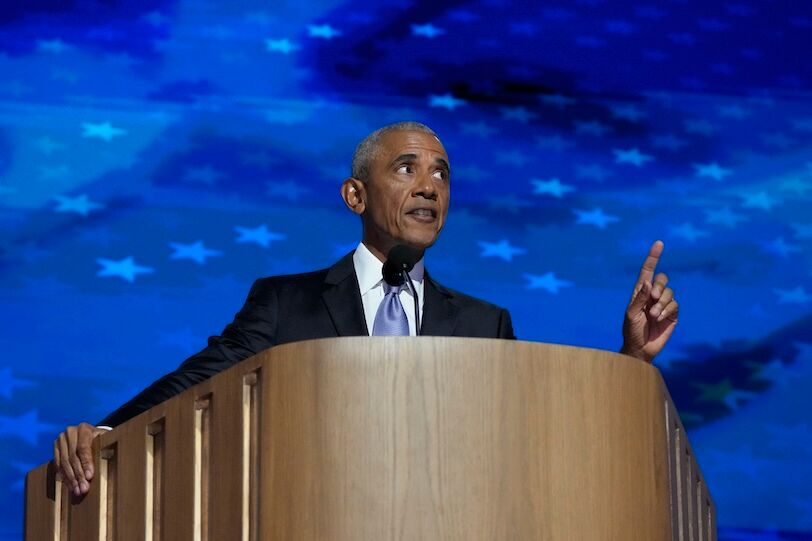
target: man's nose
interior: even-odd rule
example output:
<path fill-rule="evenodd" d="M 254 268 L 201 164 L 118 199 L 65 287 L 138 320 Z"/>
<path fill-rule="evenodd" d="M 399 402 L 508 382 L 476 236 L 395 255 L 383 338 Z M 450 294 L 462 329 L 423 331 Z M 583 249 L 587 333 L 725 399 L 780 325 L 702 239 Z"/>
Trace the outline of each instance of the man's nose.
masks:
<path fill-rule="evenodd" d="M 412 195 L 415 197 L 421 197 L 432 200 L 437 200 L 437 187 L 430 174 L 426 174 L 424 175 L 418 175 Z"/>

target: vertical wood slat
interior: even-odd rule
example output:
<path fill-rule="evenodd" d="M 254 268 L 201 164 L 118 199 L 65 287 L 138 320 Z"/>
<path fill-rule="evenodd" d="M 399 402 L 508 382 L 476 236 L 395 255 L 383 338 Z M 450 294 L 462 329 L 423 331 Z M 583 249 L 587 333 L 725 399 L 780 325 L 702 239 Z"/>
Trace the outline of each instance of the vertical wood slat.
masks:
<path fill-rule="evenodd" d="M 25 481 L 25 510 L 24 537 L 25 541 L 53 541 L 57 538 L 54 527 L 55 511 L 55 497 L 53 489 L 55 484 L 55 468 L 52 462 L 40 466 L 28 472 Z"/>
<path fill-rule="evenodd" d="M 99 490 L 99 541 L 114 541 L 118 539 L 117 530 L 118 523 L 117 508 L 117 495 L 119 490 L 118 481 L 118 463 L 116 455 L 116 445 L 101 449 L 99 465 L 99 479 L 97 479 Z"/>
<path fill-rule="evenodd" d="M 147 425 L 146 438 L 146 467 L 145 484 L 146 488 L 145 501 L 145 541 L 161 541 L 161 537 L 163 519 L 164 485 L 164 465 L 165 445 L 164 418 Z"/>
<path fill-rule="evenodd" d="M 678 459 L 679 439 L 677 433 L 678 428 L 674 420 L 674 413 L 671 405 L 669 401 L 665 399 L 664 403 L 665 423 L 668 454 L 669 486 L 669 501 L 671 513 L 672 541 L 682 541 L 682 537 L 679 492 L 679 464 Z"/>
<path fill-rule="evenodd" d="M 260 424 L 261 404 L 260 383 L 259 370 L 247 373 L 243 378 L 242 393 L 242 478 L 241 541 L 254 541 L 258 540 L 259 520 L 259 500 L 258 495 L 259 469 L 260 463 L 259 458 Z"/>
<path fill-rule="evenodd" d="M 208 541 L 209 493 L 209 474 L 211 409 L 211 395 L 195 400 L 194 409 L 194 469 L 193 510 L 194 516 L 193 521 L 194 541 Z"/>

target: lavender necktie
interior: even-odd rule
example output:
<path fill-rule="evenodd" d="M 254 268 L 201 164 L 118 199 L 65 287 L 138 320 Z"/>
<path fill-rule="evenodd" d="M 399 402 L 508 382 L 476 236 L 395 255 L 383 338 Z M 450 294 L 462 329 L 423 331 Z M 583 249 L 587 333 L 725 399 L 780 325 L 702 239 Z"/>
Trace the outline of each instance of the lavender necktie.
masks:
<path fill-rule="evenodd" d="M 410 334 L 408 321 L 403 307 L 399 297 L 402 286 L 391 286 L 385 282 L 383 282 L 385 295 L 377 310 L 373 326 L 373 336 L 407 336 Z"/>

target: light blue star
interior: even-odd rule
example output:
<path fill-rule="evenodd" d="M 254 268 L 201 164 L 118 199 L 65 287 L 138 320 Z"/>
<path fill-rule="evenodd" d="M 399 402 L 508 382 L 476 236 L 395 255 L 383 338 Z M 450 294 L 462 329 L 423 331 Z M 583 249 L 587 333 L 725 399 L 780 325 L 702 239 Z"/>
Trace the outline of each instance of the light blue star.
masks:
<path fill-rule="evenodd" d="M 286 239 L 286 235 L 279 233 L 269 231 L 266 225 L 263 224 L 255 228 L 248 228 L 237 226 L 233 229 L 240 235 L 234 242 L 241 243 L 254 243 L 266 248 L 267 248 L 272 241 L 278 241 Z"/>
<path fill-rule="evenodd" d="M 149 274 L 154 272 L 153 268 L 137 265 L 132 256 L 117 261 L 99 258 L 95 261 L 103 267 L 96 275 L 100 277 L 119 277 L 130 283 L 134 282 L 136 276 L 140 274 Z"/>
<path fill-rule="evenodd" d="M 742 204 L 745 208 L 755 208 L 770 211 L 776 202 L 770 195 L 765 192 L 756 192 L 758 193 L 743 194 L 739 194 L 744 200 Z"/>
<path fill-rule="evenodd" d="M 608 132 L 612 131 L 612 128 L 598 121 L 574 121 L 576 134 L 582 134 L 593 135 L 599 137 L 601 137 Z"/>
<path fill-rule="evenodd" d="M 33 409 L 24 414 L 17 416 L 10 416 L 0 415 L 0 436 L 5 436 L 16 437 L 33 446 L 37 445 L 40 433 L 44 433 L 48 434 L 55 433 L 59 428 L 58 426 L 40 422 L 37 410 Z"/>
<path fill-rule="evenodd" d="M 176 251 L 170 255 L 170 259 L 190 259 L 201 265 L 205 264 L 207 257 L 215 257 L 222 256 L 222 252 L 217 250 L 212 250 L 205 247 L 202 241 L 197 241 L 191 244 L 169 243 L 171 248 Z"/>
<path fill-rule="evenodd" d="M 517 247 L 511 245 L 508 240 L 503 239 L 497 243 L 492 243 L 481 241 L 477 242 L 482 249 L 480 257 L 496 257 L 508 262 L 511 262 L 515 255 L 520 255 L 528 253 L 525 249 Z"/>
<path fill-rule="evenodd" d="M 526 287 L 529 289 L 543 289 L 553 294 L 557 294 L 560 287 L 571 287 L 574 282 L 558 279 L 554 272 L 548 272 L 543 275 L 523 274 L 525 279 L 530 280 Z"/>
<path fill-rule="evenodd" d="M 717 163 L 713 162 L 708 164 L 693 164 L 695 171 L 695 175 L 698 177 L 708 177 L 721 182 L 726 176 L 732 175 L 732 170 L 723 168 Z"/>
<path fill-rule="evenodd" d="M 800 253 L 803 251 L 799 245 L 787 244 L 783 237 L 779 237 L 768 243 L 763 243 L 762 246 L 763 250 L 769 253 L 772 253 L 781 257 L 786 258 L 793 253 Z"/>
<path fill-rule="evenodd" d="M 673 151 L 678 151 L 683 147 L 687 145 L 687 142 L 673 134 L 664 134 L 666 135 L 654 136 L 652 140 L 652 146 L 656 148 L 662 148 Z"/>
<path fill-rule="evenodd" d="M 411 26 L 411 31 L 412 35 L 417 36 L 421 36 L 426 37 L 432 39 L 436 37 L 445 33 L 445 30 L 441 28 L 435 26 L 431 23 L 421 25 L 413 24 Z"/>
<path fill-rule="evenodd" d="M 653 156 L 641 153 L 636 147 L 628 150 L 616 149 L 612 151 L 615 156 L 615 162 L 619 164 L 626 163 L 639 167 L 640 167 L 647 162 L 655 160 Z"/>
<path fill-rule="evenodd" d="M 812 300 L 812 295 L 809 295 L 802 286 L 798 286 L 790 290 L 786 290 L 775 288 L 774 291 L 779 297 L 778 302 L 780 304 L 805 304 L 811 300 Z"/>
<path fill-rule="evenodd" d="M 54 53 L 60 53 L 68 49 L 69 47 L 65 42 L 60 39 L 54 39 L 52 40 L 41 40 L 37 41 L 37 47 L 39 51 Z"/>
<path fill-rule="evenodd" d="M 688 242 L 693 243 L 699 238 L 710 236 L 707 231 L 696 229 L 692 223 L 688 222 L 675 227 L 671 227 L 670 230 L 673 235 L 679 237 L 686 239 Z"/>
<path fill-rule="evenodd" d="M 521 106 L 516 107 L 504 107 L 500 108 L 501 117 L 505 120 L 515 120 L 523 124 L 525 124 L 539 115 Z"/>
<path fill-rule="evenodd" d="M 572 141 L 565 139 L 559 135 L 555 135 L 553 136 L 540 136 L 536 138 L 536 145 L 540 148 L 553 150 L 557 152 L 562 152 L 575 145 Z"/>
<path fill-rule="evenodd" d="M 291 42 L 287 39 L 265 39 L 266 51 L 271 52 L 279 52 L 286 55 L 295 50 L 300 49 L 300 46 Z"/>
<path fill-rule="evenodd" d="M 619 217 L 604 214 L 603 210 L 600 208 L 596 208 L 590 211 L 575 209 L 573 211 L 577 216 L 576 225 L 582 224 L 585 225 L 593 225 L 601 229 L 605 229 L 608 224 L 620 221 Z"/>
<path fill-rule="evenodd" d="M 307 28 L 309 37 L 319 38 L 323 39 L 330 40 L 335 37 L 342 35 L 342 32 L 334 28 L 328 24 L 321 25 L 308 25 Z"/>
<path fill-rule="evenodd" d="M 812 224 L 790 224 L 795 231 L 795 236 L 799 239 L 805 239 L 812 238 Z"/>
<path fill-rule="evenodd" d="M 104 205 L 90 201 L 87 195 L 83 194 L 75 197 L 55 196 L 59 206 L 54 210 L 57 212 L 74 212 L 83 216 L 87 216 L 90 211 L 104 208 Z"/>
<path fill-rule="evenodd" d="M 442 95 L 429 95 L 429 107 L 438 107 L 445 108 L 452 111 L 456 109 L 458 106 L 462 106 L 466 104 L 464 100 L 456 98 L 449 93 Z"/>
<path fill-rule="evenodd" d="M 590 179 L 599 182 L 603 182 L 607 177 L 614 174 L 597 163 L 592 165 L 576 165 L 575 168 L 576 177 L 580 179 Z"/>
<path fill-rule="evenodd" d="M 546 95 L 540 95 L 539 99 L 542 104 L 547 105 L 553 106 L 559 109 L 563 109 L 578 102 L 576 99 L 564 95 L 558 94 L 548 94 Z"/>
<path fill-rule="evenodd" d="M 496 161 L 500 163 L 505 163 L 519 167 L 523 167 L 530 157 L 518 150 L 514 150 L 508 151 L 501 151 L 496 153 Z"/>
<path fill-rule="evenodd" d="M 487 139 L 499 130 L 485 123 L 480 121 L 476 123 L 467 123 L 465 122 L 461 124 L 461 130 L 463 134 L 467 134 L 476 135 L 482 138 Z"/>
<path fill-rule="evenodd" d="M 0 369 L 0 396 L 6 399 L 11 399 L 13 393 L 16 388 L 23 388 L 35 386 L 33 382 L 21 379 L 18 379 L 13 376 L 10 366 Z"/>
<path fill-rule="evenodd" d="M 735 228 L 738 222 L 747 220 L 746 216 L 731 211 L 729 207 L 727 206 L 717 210 L 709 209 L 705 210 L 707 224 L 720 224 L 730 228 Z"/>
<path fill-rule="evenodd" d="M 531 179 L 530 181 L 534 187 L 533 194 L 548 194 L 560 199 L 564 194 L 575 190 L 575 188 L 566 184 L 562 184 L 558 178 L 553 178 L 549 180 Z"/>
<path fill-rule="evenodd" d="M 615 106 L 611 107 L 611 113 L 614 118 L 625 120 L 636 123 L 646 117 L 646 113 L 634 105 L 628 104 L 630 105 Z"/>
<path fill-rule="evenodd" d="M 106 142 L 110 142 L 113 138 L 122 136 L 127 133 L 125 130 L 115 127 L 108 122 L 98 124 L 90 123 L 82 123 L 83 132 L 82 137 L 89 138 L 98 138 L 103 140 Z"/>
<path fill-rule="evenodd" d="M 47 155 L 51 155 L 55 151 L 64 149 L 65 145 L 61 143 L 57 142 L 46 136 L 38 139 L 35 142 L 36 147 L 42 152 Z"/>

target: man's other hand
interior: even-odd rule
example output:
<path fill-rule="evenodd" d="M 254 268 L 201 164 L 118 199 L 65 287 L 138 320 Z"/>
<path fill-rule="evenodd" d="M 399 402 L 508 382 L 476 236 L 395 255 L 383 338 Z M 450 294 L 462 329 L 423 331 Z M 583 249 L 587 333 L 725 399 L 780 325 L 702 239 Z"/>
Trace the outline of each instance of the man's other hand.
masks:
<path fill-rule="evenodd" d="M 667 287 L 668 279 L 665 273 L 654 274 L 664 246 L 662 240 L 654 242 L 640 272 L 637 283 L 626 311 L 623 329 L 623 346 L 620 352 L 650 362 L 663 348 L 673 332 L 678 320 L 679 307 L 672 289 Z"/>
<path fill-rule="evenodd" d="M 63 481 L 76 496 L 85 495 L 89 490 L 89 484 L 94 475 L 94 469 L 92 451 L 92 442 L 94 438 L 106 430 L 85 423 L 73 426 L 68 426 L 57 438 L 54 442 L 54 460 L 58 471 Z"/>

